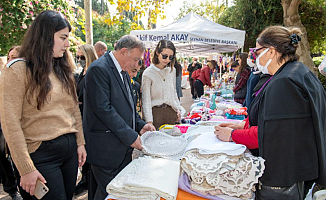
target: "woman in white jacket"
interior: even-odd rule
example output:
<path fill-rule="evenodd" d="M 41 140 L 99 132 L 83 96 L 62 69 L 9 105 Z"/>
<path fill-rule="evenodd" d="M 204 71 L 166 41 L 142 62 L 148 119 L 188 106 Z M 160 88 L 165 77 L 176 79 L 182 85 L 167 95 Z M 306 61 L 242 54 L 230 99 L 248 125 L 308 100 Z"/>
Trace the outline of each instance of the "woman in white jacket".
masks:
<path fill-rule="evenodd" d="M 180 101 L 178 99 L 176 91 L 176 71 L 174 67 L 175 61 L 176 50 L 174 45 L 171 41 L 165 40 L 161 40 L 158 44 L 155 50 L 153 58 L 153 64 L 148 68 L 144 71 L 142 79 L 142 102 L 143 116 L 144 120 L 148 123 L 152 123 L 158 129 L 161 125 L 166 124 L 174 124 L 177 122 L 179 122 L 181 117 L 185 112 L 184 108 L 180 105 Z"/>

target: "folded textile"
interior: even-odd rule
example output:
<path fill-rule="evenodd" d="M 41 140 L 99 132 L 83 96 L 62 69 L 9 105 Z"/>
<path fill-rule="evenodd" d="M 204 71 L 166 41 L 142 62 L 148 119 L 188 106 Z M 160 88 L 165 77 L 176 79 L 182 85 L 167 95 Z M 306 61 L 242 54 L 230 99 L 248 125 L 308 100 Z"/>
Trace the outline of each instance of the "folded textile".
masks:
<path fill-rule="evenodd" d="M 225 114 L 227 119 L 233 119 L 240 120 L 244 120 L 245 119 L 245 115 L 232 115 L 228 113 Z"/>
<path fill-rule="evenodd" d="M 200 154 L 207 154 L 224 153 L 228 155 L 239 155 L 245 152 L 247 146 L 243 145 L 229 142 L 225 142 L 221 141 L 215 136 L 214 131 L 214 127 L 210 127 L 211 131 L 203 132 L 197 132 L 201 134 L 201 135 L 196 138 L 189 143 L 185 151 L 188 151 L 194 149 L 198 149 Z"/>
<path fill-rule="evenodd" d="M 202 194 L 202 193 L 191 190 L 191 187 L 189 178 L 187 174 L 186 173 L 182 173 L 179 179 L 179 189 L 180 189 L 186 192 L 197 196 L 202 197 L 206 199 L 217 200 L 240 200 L 240 199 L 235 197 L 231 197 L 227 195 L 219 195 L 215 196 L 208 194 Z"/>
<path fill-rule="evenodd" d="M 133 200 L 139 199 L 154 200 L 158 199 L 161 197 L 167 200 L 175 200 L 177 195 L 178 187 L 178 182 L 180 170 L 180 162 L 166 159 L 158 158 L 154 158 L 147 156 L 145 156 L 134 160 L 128 165 L 107 185 L 106 190 L 108 193 L 118 198 L 123 198 Z"/>
<path fill-rule="evenodd" d="M 224 111 L 227 113 L 231 115 L 248 115 L 247 110 L 247 108 L 245 107 L 241 107 L 243 108 L 237 108 L 239 109 L 233 108 L 229 108 L 226 110 Z"/>

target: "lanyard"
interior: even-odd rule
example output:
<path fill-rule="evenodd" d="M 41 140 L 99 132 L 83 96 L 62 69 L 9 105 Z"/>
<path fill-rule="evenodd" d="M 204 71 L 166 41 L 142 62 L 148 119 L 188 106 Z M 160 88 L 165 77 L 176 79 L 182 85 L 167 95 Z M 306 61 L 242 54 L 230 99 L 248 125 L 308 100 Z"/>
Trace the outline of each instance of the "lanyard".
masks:
<path fill-rule="evenodd" d="M 265 86 L 272 78 L 274 76 L 271 76 L 263 85 L 255 94 L 255 96 L 257 96 Z"/>

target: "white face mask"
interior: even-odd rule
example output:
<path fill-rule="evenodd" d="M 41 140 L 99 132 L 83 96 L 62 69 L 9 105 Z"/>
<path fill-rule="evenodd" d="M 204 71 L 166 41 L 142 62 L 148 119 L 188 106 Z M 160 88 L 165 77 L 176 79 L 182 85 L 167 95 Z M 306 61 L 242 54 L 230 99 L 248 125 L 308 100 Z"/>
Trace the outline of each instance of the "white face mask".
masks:
<path fill-rule="evenodd" d="M 247 63 L 251 68 L 255 67 L 255 64 L 252 59 L 248 58 L 247 59 Z"/>
<path fill-rule="evenodd" d="M 265 66 L 262 66 L 259 61 L 259 58 L 267 52 L 268 52 L 269 48 L 266 49 L 258 56 L 256 60 L 256 64 L 259 70 L 260 71 L 264 74 L 269 74 L 268 69 L 269 68 L 267 68 L 270 63 L 271 63 L 272 59 L 269 59 L 266 64 Z"/>

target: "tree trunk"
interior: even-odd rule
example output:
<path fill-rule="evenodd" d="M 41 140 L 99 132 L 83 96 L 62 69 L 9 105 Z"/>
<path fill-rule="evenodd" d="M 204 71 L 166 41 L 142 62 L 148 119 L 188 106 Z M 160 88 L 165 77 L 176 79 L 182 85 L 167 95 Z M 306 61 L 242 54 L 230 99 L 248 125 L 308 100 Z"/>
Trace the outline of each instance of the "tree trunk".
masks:
<path fill-rule="evenodd" d="M 299 42 L 299 46 L 297 50 L 297 53 L 300 57 L 300 61 L 310 68 L 310 70 L 316 74 L 317 72 L 315 69 L 315 65 L 310 55 L 310 46 L 308 42 L 307 33 L 306 29 L 303 25 L 299 14 L 299 5 L 301 2 L 301 0 L 282 0 L 281 5 L 282 3 L 283 11 L 283 15 L 284 25 L 288 27 L 296 27 L 300 28 L 303 34 L 301 36 L 302 40 L 303 41 Z"/>
<path fill-rule="evenodd" d="M 103 0 L 101 0 L 101 14 L 102 16 L 104 12 L 103 11 L 103 7 L 104 5 Z"/>
<path fill-rule="evenodd" d="M 85 16 L 85 25 L 86 39 L 86 43 L 88 44 L 93 45 L 93 38 L 92 21 L 92 0 L 84 0 Z"/>

